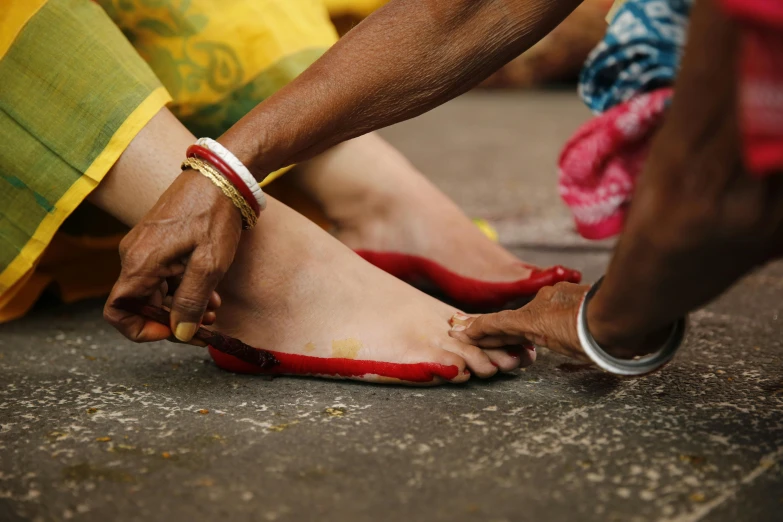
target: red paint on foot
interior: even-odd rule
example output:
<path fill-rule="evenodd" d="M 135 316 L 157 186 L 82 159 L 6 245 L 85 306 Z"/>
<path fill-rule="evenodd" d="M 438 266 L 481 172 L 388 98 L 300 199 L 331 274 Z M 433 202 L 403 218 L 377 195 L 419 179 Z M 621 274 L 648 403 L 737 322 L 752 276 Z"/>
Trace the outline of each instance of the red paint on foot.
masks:
<path fill-rule="evenodd" d="M 458 366 L 433 363 L 414 363 L 408 364 L 339 358 L 324 358 L 270 351 L 280 363 L 268 369 L 263 369 L 217 350 L 210 346 L 209 352 L 215 362 L 220 367 L 231 372 L 271 375 L 320 375 L 346 378 L 373 375 L 420 383 L 431 382 L 436 376 L 450 381 L 458 376 Z"/>
<path fill-rule="evenodd" d="M 427 258 L 401 253 L 359 250 L 355 252 L 368 262 L 398 278 L 409 283 L 423 280 L 431 283 L 450 298 L 465 305 L 493 307 L 504 305 L 516 299 L 535 295 L 542 287 L 550 286 L 563 281 L 577 283 L 581 281 L 581 273 L 558 265 L 542 270 L 531 266 L 532 272 L 528 278 L 510 282 L 489 282 L 462 276 Z"/>

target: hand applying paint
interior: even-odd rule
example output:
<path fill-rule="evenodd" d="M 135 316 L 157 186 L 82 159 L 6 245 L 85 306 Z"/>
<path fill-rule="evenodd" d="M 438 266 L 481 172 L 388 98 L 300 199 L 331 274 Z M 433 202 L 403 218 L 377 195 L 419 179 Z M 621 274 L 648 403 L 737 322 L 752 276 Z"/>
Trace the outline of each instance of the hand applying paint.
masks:
<path fill-rule="evenodd" d="M 225 197 L 218 188 L 202 175 L 187 171 L 178 176 L 155 205 L 125 237 L 119 246 L 123 269 L 104 307 L 104 318 L 129 339 L 138 342 L 152 342 L 174 337 L 181 342 L 190 342 L 201 324 L 209 324 L 215 321 L 215 311 L 221 304 L 220 298 L 215 292 L 215 288 L 231 264 L 238 245 L 242 226 L 241 217 L 231 200 Z M 162 306 L 174 281 L 176 285 L 170 302 L 171 320 L 169 325 L 164 325 L 123 309 L 116 304 L 128 299 L 141 300 L 152 306 Z"/>

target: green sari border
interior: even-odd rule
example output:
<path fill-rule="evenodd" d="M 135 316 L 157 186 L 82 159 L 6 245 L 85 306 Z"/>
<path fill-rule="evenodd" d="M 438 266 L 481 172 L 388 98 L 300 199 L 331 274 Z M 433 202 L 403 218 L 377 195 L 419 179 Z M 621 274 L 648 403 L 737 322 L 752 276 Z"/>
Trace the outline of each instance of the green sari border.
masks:
<path fill-rule="evenodd" d="M 99 184 L 130 143 L 143 128 L 171 99 L 165 87 L 159 87 L 149 94 L 145 100 L 133 111 L 112 136 L 105 148 L 95 159 L 86 171 L 63 195 L 55 204 L 53 211 L 47 214 L 38 226 L 35 232 L 18 254 L 0 274 L 0 298 L 34 267 L 59 228 L 65 220 Z"/>

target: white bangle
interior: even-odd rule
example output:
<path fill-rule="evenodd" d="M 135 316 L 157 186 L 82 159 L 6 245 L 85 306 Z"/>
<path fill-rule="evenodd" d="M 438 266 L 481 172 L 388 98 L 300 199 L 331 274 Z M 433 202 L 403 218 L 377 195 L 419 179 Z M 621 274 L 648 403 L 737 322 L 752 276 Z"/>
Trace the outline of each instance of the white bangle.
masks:
<path fill-rule="evenodd" d="M 211 151 L 221 158 L 240 178 L 250 190 L 258 204 L 261 211 L 265 210 L 267 203 L 266 198 L 259 184 L 244 164 L 230 151 L 218 142 L 210 138 L 199 138 L 195 143 Z"/>
<path fill-rule="evenodd" d="M 679 318 L 673 325 L 671 332 L 663 346 L 654 353 L 632 359 L 620 359 L 609 354 L 601 347 L 590 333 L 587 326 L 587 305 L 597 291 L 603 280 L 603 276 L 586 293 L 580 306 L 577 318 L 577 331 L 580 343 L 584 352 L 597 366 L 610 373 L 627 376 L 638 376 L 650 373 L 669 363 L 680 347 L 685 337 L 687 326 L 687 317 Z"/>

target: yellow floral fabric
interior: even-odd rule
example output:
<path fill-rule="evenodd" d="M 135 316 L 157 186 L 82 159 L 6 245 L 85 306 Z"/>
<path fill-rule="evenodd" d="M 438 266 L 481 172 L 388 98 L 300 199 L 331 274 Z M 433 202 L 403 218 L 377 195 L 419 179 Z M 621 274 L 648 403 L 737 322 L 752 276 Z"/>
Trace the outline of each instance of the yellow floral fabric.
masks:
<path fill-rule="evenodd" d="M 166 104 L 195 135 L 217 137 L 258 104 L 303 71 L 338 39 L 322 0 L 5 0 L 0 16 L 0 184 L 0 323 L 24 314 L 45 288 L 54 282 L 65 302 L 105 293 L 116 278 L 118 263 L 116 251 L 119 236 L 94 238 L 77 229 L 64 234 L 63 224 L 98 184 L 137 133 Z"/>
<path fill-rule="evenodd" d="M 170 108 L 197 136 L 217 137 L 254 106 L 296 77 L 336 41 L 337 36 L 322 0 L 97 0 L 156 74 L 173 98 Z"/>
<path fill-rule="evenodd" d="M 218 137 L 258 104 L 295 78 L 324 53 L 338 38 L 323 0 L 97 0 L 158 76 L 173 98 L 170 109 L 191 132 L 200 137 Z M 262 185 L 268 185 L 290 168 L 286 167 L 266 177 Z"/>

